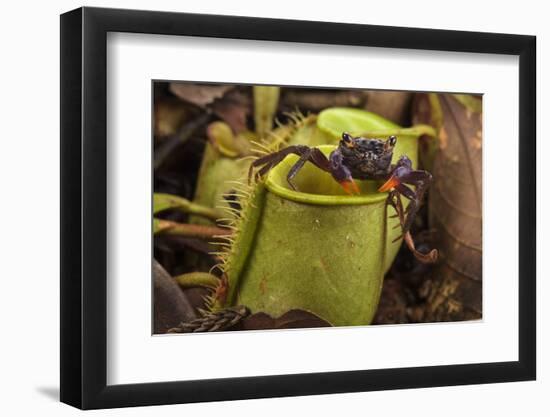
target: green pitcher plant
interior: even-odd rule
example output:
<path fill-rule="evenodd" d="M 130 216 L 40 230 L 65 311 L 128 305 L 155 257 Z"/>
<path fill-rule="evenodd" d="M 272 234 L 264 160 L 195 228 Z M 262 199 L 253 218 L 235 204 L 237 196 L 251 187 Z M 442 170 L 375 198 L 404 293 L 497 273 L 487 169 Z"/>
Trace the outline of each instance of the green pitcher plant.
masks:
<path fill-rule="evenodd" d="M 234 215 L 233 232 L 218 254 L 222 259 L 223 283 L 210 301 L 213 310 L 242 303 L 254 311 L 262 311 L 277 317 L 290 309 L 302 309 L 315 314 L 333 325 L 369 324 L 374 316 L 380 295 L 383 278 L 396 255 L 400 245 L 399 219 L 394 218 L 386 203 L 387 193 L 378 192 L 379 181 L 358 181 L 360 195 L 348 196 L 329 174 L 307 163 L 295 178 L 296 190 L 289 186 L 285 176 L 298 157 L 290 154 L 280 163 L 271 169 L 265 179 L 248 187 L 245 180 L 250 161 L 238 170 L 230 185 L 242 208 L 240 212 L 229 210 Z M 418 161 L 417 142 L 419 135 L 432 133 L 429 126 L 400 127 L 372 113 L 357 109 L 345 108 L 326 109 L 311 121 L 296 128 L 286 144 L 293 143 L 299 138 L 302 144 L 314 145 L 327 156 L 334 149 L 344 130 L 358 136 L 373 137 L 398 136 L 393 156 L 393 163 L 402 155 L 407 155 L 416 169 Z"/>

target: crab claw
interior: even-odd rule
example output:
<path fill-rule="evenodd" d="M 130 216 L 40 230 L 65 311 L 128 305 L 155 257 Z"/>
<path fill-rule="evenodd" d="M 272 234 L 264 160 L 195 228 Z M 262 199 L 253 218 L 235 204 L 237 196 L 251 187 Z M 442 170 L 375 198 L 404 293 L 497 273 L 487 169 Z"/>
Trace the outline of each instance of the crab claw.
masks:
<path fill-rule="evenodd" d="M 393 175 L 377 190 L 380 192 L 385 192 L 389 191 L 394 188 L 401 183 L 399 179 L 394 175 Z"/>
<path fill-rule="evenodd" d="M 339 182 L 342 187 L 347 194 L 351 195 L 356 194 L 360 194 L 360 192 L 359 188 L 353 179 L 349 179 L 351 180 L 344 180 Z"/>

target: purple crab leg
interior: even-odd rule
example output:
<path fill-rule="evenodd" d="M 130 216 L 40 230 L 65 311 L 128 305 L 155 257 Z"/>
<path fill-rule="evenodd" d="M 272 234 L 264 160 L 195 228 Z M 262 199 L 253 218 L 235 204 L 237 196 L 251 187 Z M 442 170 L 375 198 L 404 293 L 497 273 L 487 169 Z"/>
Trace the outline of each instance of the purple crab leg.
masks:
<path fill-rule="evenodd" d="M 335 180 L 343 187 L 344 191 L 348 194 L 354 194 L 352 193 L 360 194 L 359 188 L 353 179 L 351 172 L 343 163 L 343 156 L 339 149 L 335 149 L 329 156 L 330 166 L 330 172 Z"/>
<path fill-rule="evenodd" d="M 432 176 L 429 172 L 421 170 L 413 170 L 411 160 L 403 155 L 398 161 L 393 170 L 390 177 L 379 189 L 380 193 L 394 190 L 411 201 L 410 202 L 405 212 L 406 216 L 402 225 L 404 235 L 411 227 L 424 195 L 432 180 Z M 416 191 L 414 191 L 405 184 L 416 186 Z"/>
<path fill-rule="evenodd" d="M 306 162 L 310 162 L 323 171 L 330 172 L 330 164 L 327 158 L 319 149 L 310 147 L 303 145 L 293 145 L 271 154 L 259 158 L 252 163 L 249 170 L 249 182 L 251 179 L 254 168 L 261 166 L 256 175 L 257 177 L 261 177 L 290 154 L 294 154 L 300 157 L 298 161 L 292 166 L 287 175 L 287 180 L 292 189 L 297 190 L 292 181 L 293 179 Z"/>

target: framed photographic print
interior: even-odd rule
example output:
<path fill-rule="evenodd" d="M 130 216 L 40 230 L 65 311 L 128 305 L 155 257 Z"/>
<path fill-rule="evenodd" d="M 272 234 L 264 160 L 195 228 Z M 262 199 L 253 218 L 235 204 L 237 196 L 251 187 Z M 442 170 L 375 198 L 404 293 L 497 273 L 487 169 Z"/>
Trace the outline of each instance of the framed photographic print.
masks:
<path fill-rule="evenodd" d="M 61 401 L 85 409 L 531 380 L 536 376 L 535 327 L 535 38 L 531 36 L 112 9 L 83 8 L 61 15 L 61 221 Z"/>

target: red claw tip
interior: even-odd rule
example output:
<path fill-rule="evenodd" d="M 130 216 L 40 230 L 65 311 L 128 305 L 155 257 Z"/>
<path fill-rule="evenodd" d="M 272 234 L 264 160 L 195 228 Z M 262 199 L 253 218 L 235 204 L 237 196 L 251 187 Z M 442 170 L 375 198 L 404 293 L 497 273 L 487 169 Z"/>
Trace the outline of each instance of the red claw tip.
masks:
<path fill-rule="evenodd" d="M 390 190 L 400 184 L 400 182 L 398 178 L 394 176 L 391 176 L 389 180 L 384 183 L 378 190 L 380 192 L 385 192 Z"/>
<path fill-rule="evenodd" d="M 356 194 L 360 194 L 360 191 L 358 186 L 356 182 L 352 180 L 345 180 L 340 182 L 340 184 L 346 193 L 350 195 Z"/>

